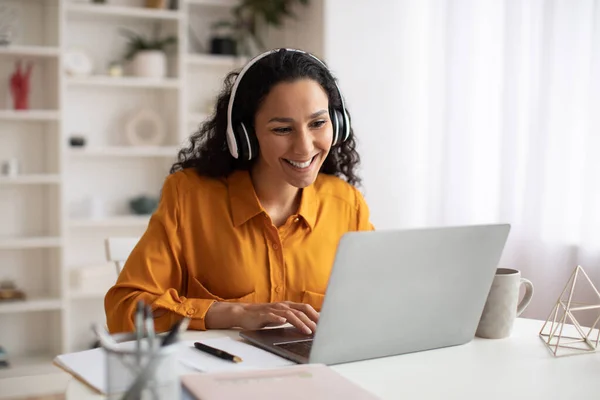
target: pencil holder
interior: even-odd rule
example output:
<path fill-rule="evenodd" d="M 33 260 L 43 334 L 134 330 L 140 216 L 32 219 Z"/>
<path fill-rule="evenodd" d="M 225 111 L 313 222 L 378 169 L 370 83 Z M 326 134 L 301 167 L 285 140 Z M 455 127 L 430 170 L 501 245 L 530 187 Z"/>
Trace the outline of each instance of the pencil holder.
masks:
<path fill-rule="evenodd" d="M 102 346 L 106 355 L 106 376 L 107 400 L 123 399 L 132 400 L 152 400 L 181 399 L 180 368 L 177 358 L 179 344 L 175 343 L 164 347 L 159 347 L 152 351 L 149 346 L 147 340 L 141 339 L 139 352 L 135 334 L 118 334 L 111 337 L 118 343 L 112 347 Z"/>

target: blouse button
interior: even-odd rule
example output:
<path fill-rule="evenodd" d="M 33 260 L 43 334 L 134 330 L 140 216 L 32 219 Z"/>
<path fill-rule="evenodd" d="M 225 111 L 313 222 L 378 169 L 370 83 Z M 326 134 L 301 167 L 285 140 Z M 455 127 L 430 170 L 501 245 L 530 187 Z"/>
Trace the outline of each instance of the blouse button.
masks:
<path fill-rule="evenodd" d="M 281 286 L 277 286 L 275 289 L 276 293 L 280 293 L 282 292 L 282 288 Z"/>
<path fill-rule="evenodd" d="M 196 310 L 193 308 L 191 308 L 187 310 L 187 314 L 191 316 L 192 315 L 196 313 Z"/>
<path fill-rule="evenodd" d="M 279 249 L 279 245 L 276 243 L 274 243 L 272 247 L 273 247 L 274 250 L 278 250 Z"/>

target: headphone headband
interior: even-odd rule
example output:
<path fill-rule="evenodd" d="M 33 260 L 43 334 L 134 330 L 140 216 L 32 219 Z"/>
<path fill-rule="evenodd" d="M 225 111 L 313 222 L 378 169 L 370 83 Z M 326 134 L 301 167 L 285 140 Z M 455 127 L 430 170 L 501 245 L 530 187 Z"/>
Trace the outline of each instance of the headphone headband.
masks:
<path fill-rule="evenodd" d="M 251 59 L 242 69 L 239 73 L 233 85 L 230 96 L 227 111 L 227 125 L 226 134 L 228 147 L 232 156 L 237 159 L 240 155 L 238 151 L 238 146 L 234 131 L 232 116 L 233 105 L 235 101 L 235 96 L 239 85 L 245 73 L 256 63 L 262 59 L 281 50 L 280 48 L 267 51 Z M 347 123 L 344 124 L 343 140 L 347 139 L 350 133 L 350 128 L 349 119 L 345 107 L 343 97 L 337 83 L 333 80 L 335 86 L 341 101 L 342 117 Z M 298 49 L 285 48 L 286 51 L 295 52 L 308 55 L 318 62 L 324 68 L 329 72 L 328 68 L 324 62 L 312 54 Z M 242 125 L 243 130 L 246 132 L 245 137 L 247 147 L 249 151 L 248 159 L 251 159 L 255 156 L 252 152 L 252 147 L 250 142 L 250 138 L 246 131 L 246 128 Z M 338 137 L 334 138 L 335 143 Z"/>

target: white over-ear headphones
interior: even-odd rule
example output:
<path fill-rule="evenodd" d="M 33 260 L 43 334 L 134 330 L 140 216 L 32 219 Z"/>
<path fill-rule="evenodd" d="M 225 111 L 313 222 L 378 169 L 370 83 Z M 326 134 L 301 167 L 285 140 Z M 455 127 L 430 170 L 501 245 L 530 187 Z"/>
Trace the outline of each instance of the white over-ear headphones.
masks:
<path fill-rule="evenodd" d="M 283 49 L 274 49 L 263 53 L 253 58 L 244 66 L 238 75 L 232 88 L 227 111 L 227 127 L 226 131 L 227 143 L 230 153 L 235 159 L 250 160 L 258 155 L 258 145 L 251 126 L 246 126 L 241 120 L 234 125 L 232 114 L 233 106 L 237 89 L 244 75 L 250 67 L 263 58 L 282 50 Z M 330 113 L 333 129 L 333 138 L 332 145 L 337 145 L 347 140 L 350 135 L 350 123 L 348 115 L 344 105 L 344 99 L 334 79 L 334 83 L 341 101 L 341 109 L 330 107 Z M 296 52 L 308 55 L 318 62 L 331 75 L 325 63 L 313 55 L 302 50 L 285 48 L 286 51 Z"/>

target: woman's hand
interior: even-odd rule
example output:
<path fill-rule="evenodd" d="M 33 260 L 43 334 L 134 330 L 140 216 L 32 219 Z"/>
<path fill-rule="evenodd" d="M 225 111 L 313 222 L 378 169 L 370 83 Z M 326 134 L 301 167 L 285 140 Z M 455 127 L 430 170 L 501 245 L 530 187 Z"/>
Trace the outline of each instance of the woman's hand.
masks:
<path fill-rule="evenodd" d="M 247 304 L 217 302 L 210 307 L 205 317 L 205 326 L 209 329 L 225 329 L 235 327 L 239 327 L 243 329 L 259 329 L 270 326 L 274 326 L 289 323 L 305 334 L 310 334 L 314 332 L 319 318 L 319 313 L 315 311 L 313 307 L 307 304 L 284 301 L 286 302 Z"/>

